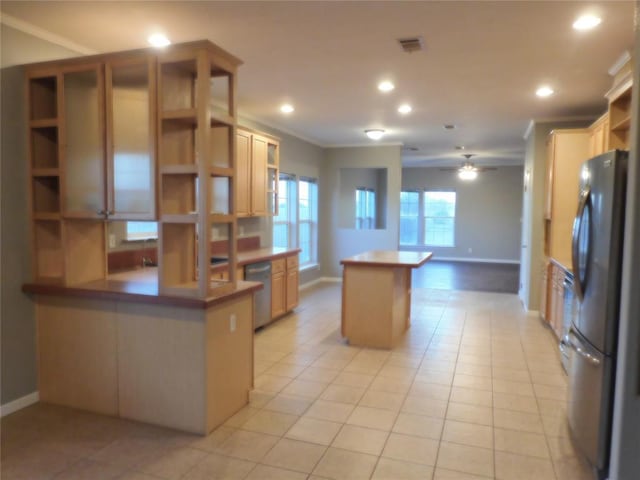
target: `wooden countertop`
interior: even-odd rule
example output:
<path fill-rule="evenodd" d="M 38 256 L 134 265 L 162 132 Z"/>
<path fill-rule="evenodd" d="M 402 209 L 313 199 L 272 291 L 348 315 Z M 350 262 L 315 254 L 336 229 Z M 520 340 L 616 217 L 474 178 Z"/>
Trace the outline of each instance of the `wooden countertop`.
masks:
<path fill-rule="evenodd" d="M 130 302 L 156 304 L 193 308 L 206 309 L 234 298 L 263 289 L 263 283 L 257 282 L 238 281 L 236 290 L 225 295 L 203 299 L 163 295 L 158 293 L 157 268 L 153 267 L 146 268 L 128 272 L 123 272 L 111 275 L 106 279 L 99 280 L 78 285 L 68 286 L 53 284 L 36 284 L 32 283 L 23 285 L 22 290 L 27 293 L 51 295 L 72 296 L 76 297 L 126 301 Z"/>
<path fill-rule="evenodd" d="M 432 252 L 391 251 L 370 251 L 341 260 L 340 264 L 347 265 L 375 266 L 386 267 L 397 267 L 418 268 L 428 261 L 433 256 Z"/>
<path fill-rule="evenodd" d="M 241 252 L 238 252 L 237 257 L 237 265 L 241 266 L 262 261 L 273 260 L 300 253 L 301 249 L 297 248 L 293 249 L 288 249 L 276 247 L 268 247 Z"/>

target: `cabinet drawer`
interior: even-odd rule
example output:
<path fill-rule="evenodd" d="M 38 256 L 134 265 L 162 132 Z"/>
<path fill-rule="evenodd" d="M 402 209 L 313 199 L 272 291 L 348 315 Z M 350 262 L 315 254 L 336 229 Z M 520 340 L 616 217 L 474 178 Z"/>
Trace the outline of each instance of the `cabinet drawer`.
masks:
<path fill-rule="evenodd" d="M 298 255 L 292 255 L 294 256 L 287 257 L 286 260 L 286 266 L 287 270 L 293 269 L 298 267 Z"/>
<path fill-rule="evenodd" d="M 285 260 L 286 259 L 282 258 L 281 259 L 273 260 L 272 263 L 272 275 L 278 273 L 284 272 L 285 270 Z"/>

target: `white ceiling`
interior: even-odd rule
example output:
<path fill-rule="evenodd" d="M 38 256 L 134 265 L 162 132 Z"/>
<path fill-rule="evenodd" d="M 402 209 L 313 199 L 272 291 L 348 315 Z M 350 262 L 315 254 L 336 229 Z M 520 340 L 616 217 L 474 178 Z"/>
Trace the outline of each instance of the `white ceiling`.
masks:
<path fill-rule="evenodd" d="M 403 152 L 404 165 L 435 165 L 463 163 L 455 145 L 464 145 L 467 153 L 477 153 L 476 164 L 521 164 L 524 156 L 523 135 L 530 120 L 596 116 L 606 110 L 604 95 L 613 81 L 607 71 L 633 43 L 634 1 L 494 1 L 399 2 L 395 1 L 199 2 L 38 2 L 2 0 L 0 7 L 5 24 L 43 30 L 98 53 L 144 47 L 149 34 L 160 29 L 175 43 L 207 38 L 245 61 L 239 72 L 238 102 L 240 114 L 324 146 L 372 145 L 363 133 L 366 128 L 384 128 L 388 133 L 381 142 L 417 147 L 418 152 Z M 573 31 L 570 24 L 583 12 L 596 12 L 603 18 L 602 25 L 589 32 Z M 405 54 L 396 42 L 399 38 L 423 35 L 426 49 L 419 53 Z M 534 95 L 535 88 L 544 82 L 553 86 L 557 93 L 544 101 Z M 397 89 L 382 95 L 375 86 L 381 79 L 392 79 Z M 279 112 L 279 105 L 286 101 L 295 105 L 296 111 L 287 117 Z M 403 117 L 395 111 L 402 101 L 414 106 L 411 114 Z M 453 132 L 442 129 L 445 122 L 459 126 Z"/>

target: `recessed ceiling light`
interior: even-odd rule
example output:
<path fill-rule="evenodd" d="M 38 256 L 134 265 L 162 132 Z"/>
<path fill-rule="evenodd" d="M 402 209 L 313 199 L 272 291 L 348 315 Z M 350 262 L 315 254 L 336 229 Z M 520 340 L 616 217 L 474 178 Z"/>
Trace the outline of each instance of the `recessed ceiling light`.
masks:
<path fill-rule="evenodd" d="M 285 114 L 291 113 L 295 110 L 293 106 L 289 104 L 284 104 L 280 107 L 280 111 L 283 113 L 287 113 Z"/>
<path fill-rule="evenodd" d="M 536 91 L 536 95 L 543 98 L 551 96 L 554 92 L 554 90 L 548 86 L 540 86 Z"/>
<path fill-rule="evenodd" d="M 443 128 L 447 130 L 452 130 L 458 127 L 455 126 L 457 125 L 451 124 L 445 124 L 444 123 Z"/>
<path fill-rule="evenodd" d="M 594 15 L 584 15 L 575 20 L 573 24 L 573 28 L 577 30 L 589 30 L 596 27 L 600 24 L 602 20 L 598 17 Z"/>
<path fill-rule="evenodd" d="M 412 107 L 408 104 L 403 104 L 398 107 L 398 112 L 402 114 L 407 114 L 411 112 L 412 111 Z"/>
<path fill-rule="evenodd" d="M 389 81 L 382 81 L 382 82 L 378 84 L 378 89 L 383 92 L 387 92 L 392 91 L 395 87 L 393 83 Z"/>
<path fill-rule="evenodd" d="M 368 136 L 367 137 L 373 140 L 377 140 L 381 139 L 385 132 L 385 130 L 381 129 L 368 129 L 364 131 L 366 132 L 364 133 Z"/>
<path fill-rule="evenodd" d="M 165 47 L 171 44 L 170 40 L 163 34 L 159 33 L 155 33 L 155 34 L 150 35 L 147 40 L 151 45 L 158 48 Z"/>

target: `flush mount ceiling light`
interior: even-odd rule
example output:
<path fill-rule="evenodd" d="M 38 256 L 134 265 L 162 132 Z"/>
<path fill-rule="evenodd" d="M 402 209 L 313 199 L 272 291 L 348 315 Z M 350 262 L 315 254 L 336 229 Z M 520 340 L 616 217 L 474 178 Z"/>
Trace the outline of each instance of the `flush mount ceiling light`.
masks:
<path fill-rule="evenodd" d="M 159 33 L 155 33 L 155 34 L 150 35 L 147 40 L 148 40 L 148 43 L 154 47 L 159 48 L 165 47 L 171 44 L 170 40 L 163 34 Z"/>
<path fill-rule="evenodd" d="M 594 28 L 600 24 L 602 20 L 598 16 L 588 14 L 581 16 L 576 20 L 574 22 L 572 26 L 576 30 L 582 31 L 589 30 Z"/>
<path fill-rule="evenodd" d="M 536 90 L 536 94 L 538 97 L 545 98 L 550 96 L 554 94 L 554 90 L 548 86 L 541 86 Z"/>
<path fill-rule="evenodd" d="M 290 104 L 284 104 L 280 107 L 280 111 L 283 113 L 287 114 L 291 113 L 295 110 L 293 106 Z"/>
<path fill-rule="evenodd" d="M 395 87 L 393 83 L 390 81 L 383 81 L 378 84 L 378 89 L 382 92 L 388 92 L 392 91 Z"/>
<path fill-rule="evenodd" d="M 398 107 L 398 112 L 405 115 L 411 112 L 412 111 L 412 107 L 408 104 L 403 104 Z"/>
<path fill-rule="evenodd" d="M 367 137 L 373 140 L 378 140 L 382 138 L 385 132 L 385 130 L 381 129 L 368 129 L 364 131 L 366 132 L 364 133 L 368 136 Z"/>

